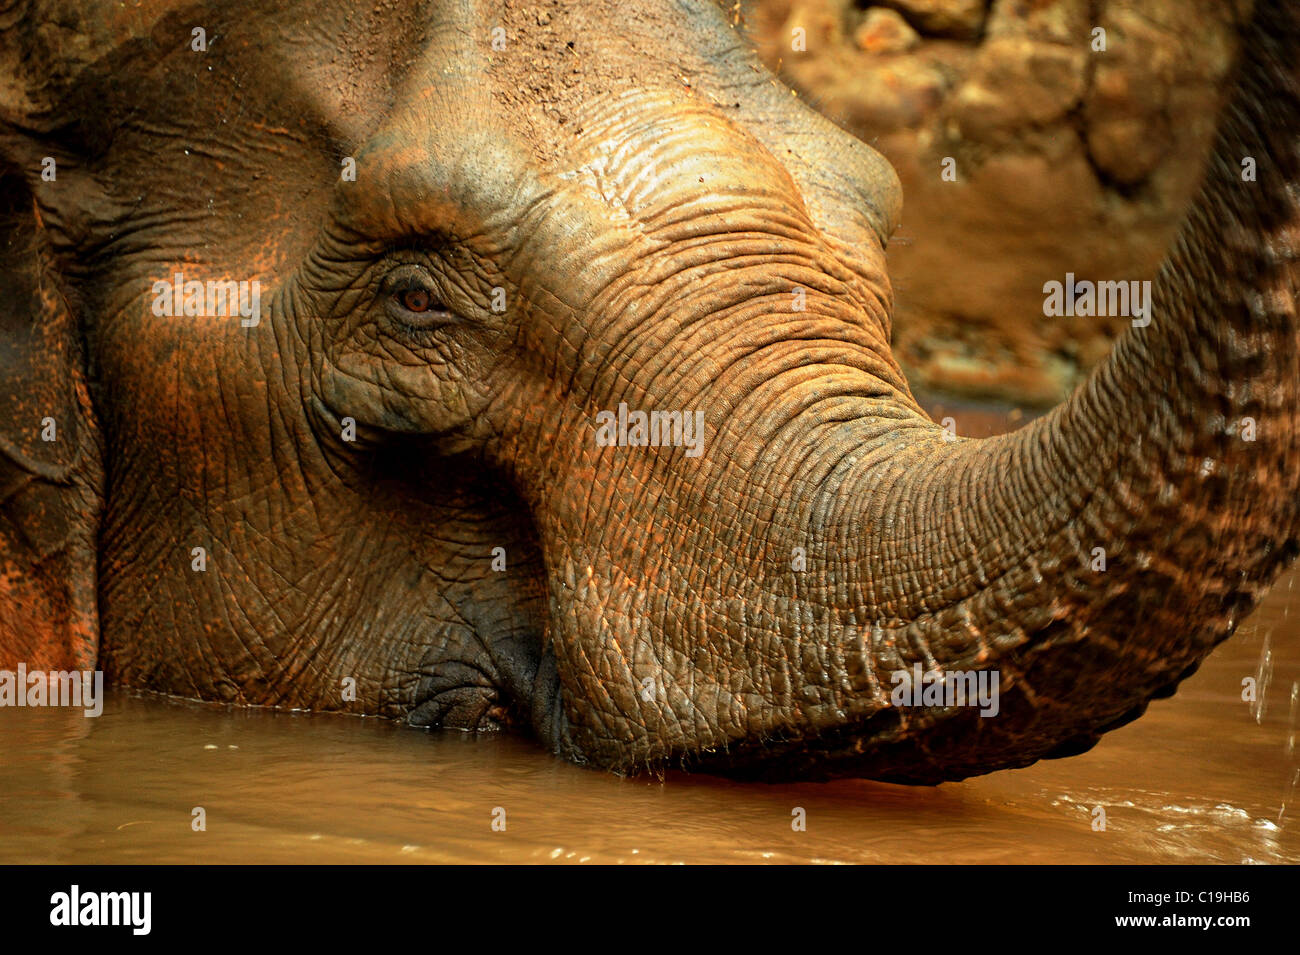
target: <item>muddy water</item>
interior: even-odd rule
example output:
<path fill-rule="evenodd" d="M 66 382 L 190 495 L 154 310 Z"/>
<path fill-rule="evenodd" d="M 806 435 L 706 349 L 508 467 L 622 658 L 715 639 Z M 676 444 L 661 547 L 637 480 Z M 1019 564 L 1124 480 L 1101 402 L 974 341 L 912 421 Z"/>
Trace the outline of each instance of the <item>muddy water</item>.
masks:
<path fill-rule="evenodd" d="M 1172 699 L 1153 703 L 1146 717 L 1107 736 L 1097 748 L 1081 756 L 925 790 L 861 781 L 772 787 L 679 774 L 661 781 L 624 780 L 560 763 L 523 739 L 426 733 L 374 720 L 318 715 L 243 711 L 112 694 L 100 719 L 54 709 L 0 709 L 0 861 L 373 862 L 546 860 L 615 862 L 740 861 L 951 861 L 1300 862 L 1300 753 L 1289 747 L 1299 727 L 1292 689 L 1300 676 L 1300 601 L 1289 618 L 1294 574 L 1282 580 L 1266 604 Z M 1262 708 L 1241 701 L 1241 681 L 1251 675 L 1265 688 Z M 791 830 L 794 807 L 806 809 L 807 832 Z M 206 832 L 190 829 L 194 806 L 206 810 Z M 1106 810 L 1106 831 L 1092 831 L 1093 808 Z M 492 831 L 493 809 L 505 809 L 506 831 Z"/>
<path fill-rule="evenodd" d="M 239 710 L 112 693 L 100 719 L 56 709 L 0 709 L 0 862 L 422 862 L 426 861 L 623 862 L 1300 862 L 1300 598 L 1293 572 L 1281 580 L 1266 602 L 1172 699 L 1154 702 L 1145 717 L 1113 733 L 1088 754 L 934 788 L 912 788 L 863 781 L 773 786 L 674 774 L 663 780 L 626 780 L 563 764 L 523 738 L 427 733 L 376 720 Z M 987 421 L 957 409 L 961 434 L 996 431 Z M 1242 681 L 1253 676 L 1260 690 L 1255 704 L 1242 701 Z M 805 809 L 807 831 L 792 830 L 792 810 Z M 191 828 L 195 807 L 205 810 L 206 831 Z M 1097 807 L 1105 811 L 1105 831 L 1093 830 Z M 505 831 L 493 831 L 493 820 L 504 810 Z"/>

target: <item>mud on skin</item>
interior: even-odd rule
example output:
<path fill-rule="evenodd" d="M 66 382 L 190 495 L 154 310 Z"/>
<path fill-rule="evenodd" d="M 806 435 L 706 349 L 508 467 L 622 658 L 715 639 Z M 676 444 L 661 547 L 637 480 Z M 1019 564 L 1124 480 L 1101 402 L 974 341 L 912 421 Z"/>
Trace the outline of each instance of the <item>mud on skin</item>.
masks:
<path fill-rule="evenodd" d="M 860 776 L 929 784 L 1079 752 L 1177 686 L 1241 621 L 1296 552 L 1300 380 L 1296 344 L 1300 10 L 1279 0 L 1259 1 L 1201 191 L 1153 287 L 1150 325 L 1127 330 L 1106 362 L 1060 407 L 1008 437 L 957 439 L 921 411 L 889 349 L 892 294 L 885 249 L 902 212 L 897 178 L 881 156 L 805 107 L 763 69 L 727 13 L 709 2 L 292 4 L 271 13 L 247 3 L 118 8 L 112 4 L 24 3 L 5 36 L 0 152 L 4 224 L 0 352 L 0 666 L 103 667 L 111 683 L 204 700 L 373 714 L 455 729 L 520 728 L 563 757 L 623 773 L 680 765 L 762 778 Z M 891 706 L 891 672 L 998 672 L 1001 704 L 990 719 L 971 707 Z M 197 282 L 259 283 L 260 314 L 157 314 L 154 284 L 178 274 Z M 596 441 L 597 417 L 621 409 L 703 415 L 699 455 L 669 439 Z M 1256 180 L 1242 181 L 1242 157 L 1258 161 Z"/>

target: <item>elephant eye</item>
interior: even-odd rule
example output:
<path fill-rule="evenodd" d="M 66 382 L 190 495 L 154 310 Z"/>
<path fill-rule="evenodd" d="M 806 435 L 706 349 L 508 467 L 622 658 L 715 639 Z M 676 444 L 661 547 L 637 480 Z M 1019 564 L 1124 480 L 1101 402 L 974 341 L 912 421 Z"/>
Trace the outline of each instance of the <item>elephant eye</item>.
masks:
<path fill-rule="evenodd" d="M 425 267 L 415 264 L 403 264 L 394 269 L 385 276 L 383 287 L 385 309 L 392 318 L 405 325 L 417 328 L 427 328 L 455 321 L 455 317 L 442 302 L 434 279 Z"/>
<path fill-rule="evenodd" d="M 401 304 L 409 311 L 418 313 L 427 311 L 430 306 L 431 298 L 428 292 L 422 289 L 412 289 L 401 293 Z"/>

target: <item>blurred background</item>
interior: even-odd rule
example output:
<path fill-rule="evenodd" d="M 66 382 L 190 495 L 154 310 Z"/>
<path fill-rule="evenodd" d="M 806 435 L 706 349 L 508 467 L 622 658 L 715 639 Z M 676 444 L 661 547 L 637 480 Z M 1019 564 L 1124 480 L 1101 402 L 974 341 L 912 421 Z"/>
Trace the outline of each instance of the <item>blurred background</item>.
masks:
<path fill-rule="evenodd" d="M 1045 408 L 1061 400 L 1106 352 L 1127 318 L 1044 317 L 1042 284 L 1073 272 L 1079 280 L 1151 280 L 1199 180 L 1235 50 L 1237 23 L 1250 15 L 1247 0 L 748 0 L 735 8 L 768 65 L 807 102 L 884 154 L 902 178 L 903 220 L 888 253 L 897 298 L 894 351 L 914 387 L 952 397 L 1001 400 Z M 940 178 L 945 158 L 955 159 L 956 182 Z"/>

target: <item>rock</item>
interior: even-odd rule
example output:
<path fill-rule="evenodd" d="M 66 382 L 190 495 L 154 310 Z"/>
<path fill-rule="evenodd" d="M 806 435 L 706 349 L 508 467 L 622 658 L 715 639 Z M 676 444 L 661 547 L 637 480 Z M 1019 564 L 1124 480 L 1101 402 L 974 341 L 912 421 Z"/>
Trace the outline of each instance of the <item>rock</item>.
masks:
<path fill-rule="evenodd" d="M 861 71 L 850 81 L 829 92 L 822 104 L 856 127 L 868 127 L 880 132 L 916 126 L 923 123 L 943 99 L 946 79 L 932 65 L 902 56 L 891 60 L 880 68 Z"/>
<path fill-rule="evenodd" d="M 920 44 L 920 36 L 904 19 L 899 13 L 891 9 L 879 7 L 873 7 L 867 10 L 865 18 L 854 34 L 854 40 L 859 49 L 872 54 L 889 54 L 909 52 Z"/>
<path fill-rule="evenodd" d="M 1180 31 L 1151 20 L 1146 10 L 1138 11 L 1118 3 L 1107 12 L 1108 50 L 1096 56 L 1095 76 L 1084 106 L 1084 133 L 1095 168 L 1106 181 L 1130 188 L 1147 180 L 1163 162 L 1175 143 L 1170 112 L 1175 94 L 1206 85 L 1204 70 L 1222 75 L 1228 68 L 1228 57 L 1208 44 L 1182 36 Z"/>
<path fill-rule="evenodd" d="M 1027 36 L 1040 40 L 1068 44 L 1083 44 L 1089 41 L 1091 27 L 1095 25 L 1091 13 L 1090 0 L 993 0 L 984 29 L 985 40 L 1007 36 Z"/>
<path fill-rule="evenodd" d="M 989 39 L 981 47 L 975 70 L 955 95 L 951 109 L 964 135 L 979 140 L 987 140 L 997 134 L 1026 125 L 1041 125 L 1059 120 L 1079 103 L 1085 88 L 1086 48 L 1078 45 L 1072 47 L 1014 36 Z"/>
<path fill-rule="evenodd" d="M 978 36 L 981 30 L 986 12 L 987 0 L 881 0 L 884 4 L 899 11 L 922 32 L 930 35 L 947 36 L 968 39 Z"/>
<path fill-rule="evenodd" d="M 1087 126 L 1089 151 L 1097 171 L 1110 182 L 1124 186 L 1133 186 L 1148 178 L 1167 154 L 1172 144 L 1171 139 L 1163 123 L 1154 123 L 1135 117 L 1096 120 Z"/>
<path fill-rule="evenodd" d="M 893 352 L 916 387 L 1041 404 L 1056 402 L 1102 358 L 1127 322 L 1109 319 L 1048 320 L 1043 313 L 1043 284 L 1071 272 L 1126 281 L 1152 278 L 1201 177 L 1203 162 L 1221 108 L 1221 90 L 1236 48 L 1236 22 L 1245 16 L 1250 0 L 1000 0 L 943 3 L 938 0 L 746 0 L 747 15 L 767 62 L 821 110 L 884 154 L 898 172 L 905 197 L 903 221 L 889 248 L 889 273 L 896 295 Z M 863 8 L 891 8 L 921 37 L 893 53 L 899 19 Z M 808 53 L 791 53 L 791 27 L 807 27 Z M 1093 52 L 1090 32 L 1099 25 L 1107 30 L 1107 50 Z M 955 159 L 956 182 L 941 178 L 944 159 Z"/>

